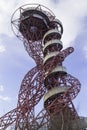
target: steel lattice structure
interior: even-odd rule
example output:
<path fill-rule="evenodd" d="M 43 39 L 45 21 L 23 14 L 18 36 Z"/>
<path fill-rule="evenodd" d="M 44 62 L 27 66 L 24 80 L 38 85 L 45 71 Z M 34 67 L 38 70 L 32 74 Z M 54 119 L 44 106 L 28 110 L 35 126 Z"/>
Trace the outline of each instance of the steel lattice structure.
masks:
<path fill-rule="evenodd" d="M 30 4 L 22 6 L 15 11 L 12 17 L 11 23 L 13 31 L 19 39 L 23 40 L 24 46 L 29 55 L 30 56 L 35 60 L 36 64 L 37 65 L 33 68 L 27 73 L 22 81 L 19 92 L 18 97 L 18 102 L 17 107 L 0 118 L 0 130 L 6 130 L 7 127 L 13 123 L 15 123 L 15 130 L 40 130 L 45 126 L 46 126 L 45 130 L 50 130 L 50 122 L 52 118 L 56 115 L 60 115 L 61 111 L 68 109 L 68 110 L 71 114 L 70 127 L 73 123 L 72 122 L 76 120 L 78 121 L 77 124 L 79 124 L 79 120 L 81 120 L 78 115 L 76 111 L 72 102 L 72 100 L 76 97 L 80 90 L 81 86 L 81 85 L 78 79 L 67 73 L 66 69 L 62 64 L 66 57 L 71 54 L 74 50 L 74 49 L 75 48 L 71 47 L 66 48 L 68 49 L 62 50 L 63 46 L 61 39 L 63 32 L 63 27 L 61 22 L 57 19 L 56 18 L 52 11 L 47 8 L 44 6 L 36 4 Z M 44 107 L 40 113 L 36 116 L 34 111 L 35 107 L 44 96 Z M 84 127 L 80 127 L 79 129 L 86 128 Z"/>

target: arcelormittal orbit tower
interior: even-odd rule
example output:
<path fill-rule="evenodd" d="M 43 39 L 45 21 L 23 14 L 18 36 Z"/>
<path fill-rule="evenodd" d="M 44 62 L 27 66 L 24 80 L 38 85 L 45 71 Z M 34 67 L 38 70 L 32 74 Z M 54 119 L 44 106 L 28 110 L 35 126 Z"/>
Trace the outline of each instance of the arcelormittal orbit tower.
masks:
<path fill-rule="evenodd" d="M 16 36 L 23 41 L 24 46 L 29 55 L 29 56 L 33 58 L 36 64 L 37 65 L 33 68 L 27 73 L 22 81 L 19 92 L 18 96 L 18 100 L 17 107 L 6 114 L 0 118 L 0 130 L 5 130 L 12 124 L 14 125 L 13 130 L 79 130 L 86 129 L 87 127 L 87 118 L 81 117 L 79 117 L 76 111 L 72 102 L 72 100 L 76 97 L 80 90 L 81 86 L 81 85 L 78 79 L 67 73 L 67 69 L 63 66 L 63 62 L 67 56 L 71 54 L 74 50 L 74 48 L 73 47 L 69 47 L 64 50 L 63 49 L 63 44 L 61 40 L 61 39 L 63 32 L 63 26 L 60 20 L 57 19 L 51 10 L 50 10 L 44 6 L 37 4 L 28 4 L 18 8 L 14 13 L 11 20 L 12 29 Z M 43 99 L 44 108 L 37 114 L 35 114 L 35 110 L 36 104 L 37 106 L 41 99 Z"/>

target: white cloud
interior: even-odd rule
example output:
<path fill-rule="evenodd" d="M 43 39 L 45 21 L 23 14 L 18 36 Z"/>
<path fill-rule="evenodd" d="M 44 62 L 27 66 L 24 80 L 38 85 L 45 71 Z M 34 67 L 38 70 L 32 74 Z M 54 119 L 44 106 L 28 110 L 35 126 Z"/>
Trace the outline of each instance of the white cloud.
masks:
<path fill-rule="evenodd" d="M 3 92 L 4 90 L 4 89 L 3 85 L 0 85 L 0 92 Z"/>
<path fill-rule="evenodd" d="M 11 98 L 7 96 L 0 95 L 0 101 L 4 101 L 8 102 L 11 101 Z M 2 85 L 0 85 L 0 92 L 3 92 L 4 90 L 4 86 Z"/>
<path fill-rule="evenodd" d="M 4 96 L 0 95 L 0 100 L 2 101 L 6 101 L 7 102 L 11 101 L 11 98 L 7 96 Z"/>
<path fill-rule="evenodd" d="M 86 60 L 87 58 L 87 48 L 86 44 L 83 48 L 83 50 Z"/>
<path fill-rule="evenodd" d="M 4 52 L 6 50 L 4 45 L 1 45 L 0 43 L 0 53 Z"/>

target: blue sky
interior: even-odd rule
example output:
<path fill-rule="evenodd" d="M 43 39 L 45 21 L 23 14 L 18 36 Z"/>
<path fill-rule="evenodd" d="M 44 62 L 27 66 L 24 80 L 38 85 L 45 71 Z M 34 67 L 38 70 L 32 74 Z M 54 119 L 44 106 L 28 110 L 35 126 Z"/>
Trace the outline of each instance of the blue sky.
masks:
<path fill-rule="evenodd" d="M 67 72 L 79 79 L 82 85 L 81 90 L 77 97 L 74 101 L 75 106 L 80 116 L 87 116 L 87 65 L 87 0 L 47 0 L 33 0 L 33 3 L 38 3 L 46 6 L 52 10 L 56 16 L 56 18 L 60 19 L 63 23 L 64 31 L 62 39 L 64 47 L 65 48 L 69 46 L 73 46 L 75 50 L 64 62 L 64 66 L 66 66 L 67 70 Z M 16 38 L 11 29 L 11 23 L 10 23 L 13 12 L 20 6 L 28 3 L 32 3 L 32 0 L 24 0 L 26 1 L 20 0 L 8 0 L 8 2 L 5 1 L 7 0 L 0 0 L 0 116 L 1 116 L 10 110 L 16 107 L 17 101 L 18 92 L 23 78 L 28 71 L 35 66 L 35 64 L 33 60 L 29 57 L 23 45 L 23 42 Z"/>

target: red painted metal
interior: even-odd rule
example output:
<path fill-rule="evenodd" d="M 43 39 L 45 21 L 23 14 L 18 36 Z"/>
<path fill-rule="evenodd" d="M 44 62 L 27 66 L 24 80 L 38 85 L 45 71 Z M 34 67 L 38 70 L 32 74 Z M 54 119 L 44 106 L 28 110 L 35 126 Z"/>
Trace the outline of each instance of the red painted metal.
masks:
<path fill-rule="evenodd" d="M 58 65 L 62 66 L 62 63 L 66 57 L 74 51 L 73 47 L 70 47 L 64 50 L 60 50 L 62 49 L 62 45 L 57 47 L 54 44 L 54 43 L 43 51 L 43 48 L 45 44 L 49 41 L 53 39 L 56 39 L 60 40 L 63 32 L 63 28 L 61 23 L 58 19 L 56 22 L 55 15 L 49 9 L 41 5 L 35 4 L 33 5 L 26 5 L 22 6 L 16 10 L 12 17 L 11 24 L 12 22 L 12 28 L 17 37 L 23 40 L 24 45 L 29 55 L 30 56 L 34 59 L 36 63 L 36 67 L 35 67 L 28 72 L 25 76 L 21 84 L 18 96 L 18 102 L 17 107 L 0 118 L 0 130 L 4 130 L 10 125 L 14 122 L 15 124 L 15 130 L 19 129 L 22 130 L 26 128 L 31 130 L 33 128 L 37 128 L 38 126 L 38 130 L 46 124 L 48 127 L 50 118 L 63 109 L 68 106 L 72 113 L 73 118 L 79 117 L 73 105 L 72 100 L 76 97 L 80 90 L 81 85 L 78 79 L 77 79 L 69 74 L 63 74 L 60 72 L 56 72 L 53 77 L 52 70 Z M 69 90 L 52 98 L 48 99 L 50 100 L 45 102 L 45 107 L 36 117 L 34 111 L 35 107 L 39 102 L 44 95 L 46 93 L 50 90 L 52 89 L 52 82 L 54 86 L 59 86 L 61 87 L 68 86 L 71 88 Z M 54 51 L 58 51 L 58 54 L 47 60 L 45 64 L 44 65 L 43 61 L 45 57 L 44 52 L 47 53 L 56 52 Z M 58 30 L 58 33 L 52 32 L 52 34 L 50 33 L 45 36 L 45 35 L 49 30 L 53 30 L 54 29 Z"/>

